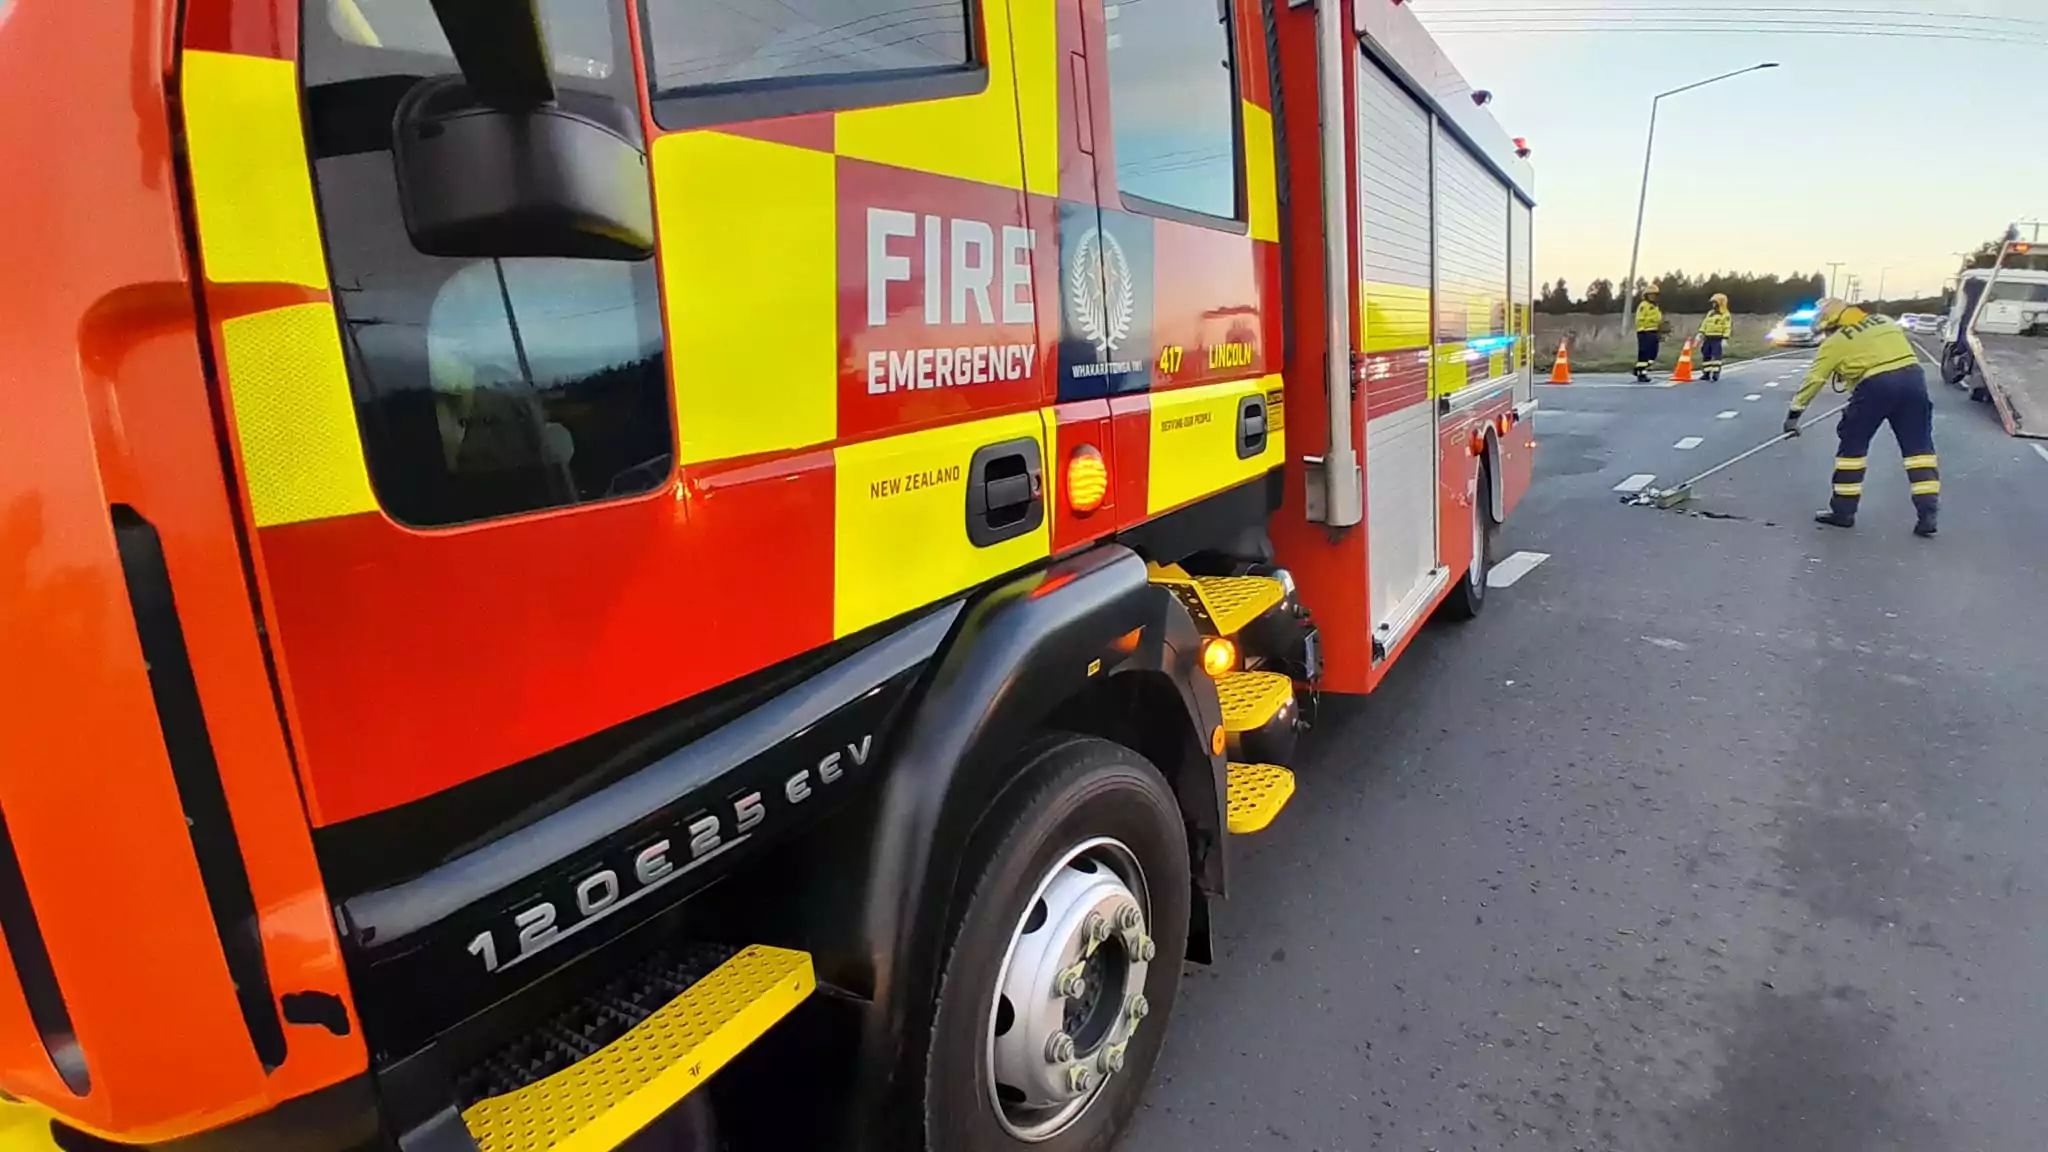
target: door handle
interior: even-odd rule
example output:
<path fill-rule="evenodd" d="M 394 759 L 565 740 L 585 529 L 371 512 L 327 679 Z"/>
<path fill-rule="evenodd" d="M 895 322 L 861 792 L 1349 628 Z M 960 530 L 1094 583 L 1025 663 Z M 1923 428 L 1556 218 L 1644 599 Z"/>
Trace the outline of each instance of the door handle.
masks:
<path fill-rule="evenodd" d="M 1238 458 L 1247 460 L 1264 452 L 1268 439 L 1267 405 L 1263 393 L 1242 397 L 1238 404 L 1236 439 Z"/>
<path fill-rule="evenodd" d="M 976 451 L 969 464 L 965 515 L 968 538 L 976 547 L 985 547 L 1032 532 L 1044 522 L 1044 485 L 1041 447 L 1037 439 L 1019 439 L 985 446 Z"/>

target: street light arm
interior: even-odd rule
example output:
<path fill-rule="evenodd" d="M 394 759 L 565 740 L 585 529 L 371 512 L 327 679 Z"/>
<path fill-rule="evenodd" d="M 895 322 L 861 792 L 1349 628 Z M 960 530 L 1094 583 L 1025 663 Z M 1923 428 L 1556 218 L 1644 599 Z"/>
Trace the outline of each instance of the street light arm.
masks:
<path fill-rule="evenodd" d="M 1658 99 L 1687 91 L 1723 80 L 1746 74 L 1750 72 L 1778 67 L 1777 62 L 1764 62 L 1709 78 L 1660 93 L 1653 99 Z"/>

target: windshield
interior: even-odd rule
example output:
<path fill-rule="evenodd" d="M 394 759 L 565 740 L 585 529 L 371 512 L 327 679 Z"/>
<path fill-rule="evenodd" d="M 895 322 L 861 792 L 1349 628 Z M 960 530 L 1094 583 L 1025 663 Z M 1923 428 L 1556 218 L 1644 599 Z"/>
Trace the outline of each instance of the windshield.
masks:
<path fill-rule="evenodd" d="M 2027 283 L 2015 282 L 1996 282 L 1991 286 L 1989 298 L 1994 301 L 2012 301 L 2048 303 L 2048 283 Z"/>

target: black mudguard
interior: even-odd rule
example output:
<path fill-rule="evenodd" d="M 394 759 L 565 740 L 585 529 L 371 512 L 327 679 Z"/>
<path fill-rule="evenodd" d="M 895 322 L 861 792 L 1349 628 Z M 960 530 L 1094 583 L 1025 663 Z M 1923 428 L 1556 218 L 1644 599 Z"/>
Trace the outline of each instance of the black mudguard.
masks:
<path fill-rule="evenodd" d="M 1200 632 L 1172 594 L 1149 583 L 1145 562 L 1122 546 L 1102 546 L 988 592 L 965 612 L 892 743 L 865 822 L 857 816 L 839 822 L 840 829 L 859 827 L 860 845 L 839 844 L 826 866 L 837 876 L 807 890 L 805 914 L 822 980 L 861 999 L 843 1148 L 887 1150 L 886 1111 L 917 1086 L 897 1083 L 906 1053 L 925 1042 L 924 1021 L 934 1000 L 945 931 L 956 912 L 960 865 L 978 822 L 1005 785 L 1016 753 L 1059 708 L 1103 677 L 1144 676 L 1174 684 L 1184 717 L 1191 763 L 1159 766 L 1175 780 L 1197 850 L 1196 883 L 1205 891 L 1221 891 L 1226 762 L 1210 750 L 1209 737 L 1222 723 L 1216 696 L 1199 664 Z"/>

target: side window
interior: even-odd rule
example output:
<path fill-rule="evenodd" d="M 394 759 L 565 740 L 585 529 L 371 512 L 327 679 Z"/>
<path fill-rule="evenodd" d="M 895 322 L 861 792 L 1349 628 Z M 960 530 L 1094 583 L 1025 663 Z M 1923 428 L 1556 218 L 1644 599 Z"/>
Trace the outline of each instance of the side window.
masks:
<path fill-rule="evenodd" d="M 478 259 L 430 257 L 414 249 L 404 224 L 391 151 L 393 112 L 415 83 L 457 71 L 428 0 L 306 0 L 305 45 L 309 137 L 322 226 L 367 464 L 382 506 L 393 518 L 419 527 L 445 526 L 644 493 L 664 483 L 672 470 L 672 426 L 655 262 L 541 258 Z M 543 0 L 541 8 L 562 100 L 637 136 L 638 116 L 620 6 L 607 0 Z"/>
<path fill-rule="evenodd" d="M 662 126 L 677 129 L 699 123 L 768 117 L 962 94 L 980 89 L 987 74 L 976 62 L 970 0 L 645 0 L 644 34 L 647 41 L 649 82 Z"/>
<path fill-rule="evenodd" d="M 1104 6 L 1107 34 L 1109 91 L 1117 183 L 1123 198 L 1226 219 L 1240 219 L 1238 112 L 1228 0 L 1107 0 Z"/>

